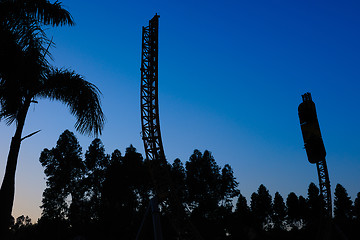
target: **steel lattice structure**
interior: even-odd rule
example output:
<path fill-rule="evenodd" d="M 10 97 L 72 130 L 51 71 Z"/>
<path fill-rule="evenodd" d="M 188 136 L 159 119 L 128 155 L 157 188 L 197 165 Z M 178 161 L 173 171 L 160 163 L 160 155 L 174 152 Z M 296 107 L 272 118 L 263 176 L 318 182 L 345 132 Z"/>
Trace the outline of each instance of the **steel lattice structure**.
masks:
<path fill-rule="evenodd" d="M 158 35 L 159 15 L 155 15 L 149 22 L 149 26 L 143 27 L 142 46 L 141 73 L 141 110 L 142 132 L 142 137 L 146 154 L 146 159 L 151 160 L 159 159 L 165 157 L 161 137 L 159 117 L 158 96 Z"/>
<path fill-rule="evenodd" d="M 332 205 L 331 194 L 330 183 L 327 166 L 326 161 L 327 160 L 323 159 L 316 163 L 318 174 L 320 190 L 320 192 L 323 197 L 325 201 L 327 212 L 328 215 L 331 219 L 332 215 Z"/>
<path fill-rule="evenodd" d="M 325 206 L 327 211 L 327 215 L 330 219 L 332 216 L 332 205 L 330 183 L 326 161 L 326 153 L 321 134 L 317 116 L 316 111 L 315 104 L 312 100 L 310 93 L 306 93 L 302 95 L 303 101 L 299 106 L 298 110 L 299 114 L 300 124 L 302 132 L 304 143 L 305 148 L 308 158 L 309 162 L 313 164 L 316 163 L 318 175 L 319 180 L 320 192 L 325 202 Z"/>
<path fill-rule="evenodd" d="M 151 173 L 154 183 L 155 191 L 155 195 L 152 207 L 156 205 L 157 200 L 161 203 L 166 202 L 167 207 L 171 209 L 169 213 L 174 230 L 178 233 L 179 239 L 189 240 L 192 239 L 202 240 L 202 238 L 194 226 L 189 222 L 188 217 L 182 204 L 177 197 L 174 191 L 174 186 L 171 179 L 170 174 L 166 166 L 167 164 L 165 157 L 161 136 L 159 116 L 158 95 L 158 35 L 159 15 L 156 14 L 149 22 L 149 26 L 143 27 L 142 44 L 141 75 L 141 110 L 142 136 L 147 160 L 151 162 L 150 167 Z M 161 228 L 154 228 L 155 239 L 162 239 Z M 154 225 L 160 226 L 160 221 L 158 217 L 154 220 Z M 159 214 L 154 213 L 153 217 Z"/>

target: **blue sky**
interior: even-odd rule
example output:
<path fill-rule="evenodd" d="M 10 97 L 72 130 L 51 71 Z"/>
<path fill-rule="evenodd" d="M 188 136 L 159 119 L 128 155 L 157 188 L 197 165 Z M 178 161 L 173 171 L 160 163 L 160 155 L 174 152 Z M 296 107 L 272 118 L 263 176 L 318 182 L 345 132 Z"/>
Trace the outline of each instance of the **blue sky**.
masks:
<path fill-rule="evenodd" d="M 308 163 L 303 146 L 297 111 L 303 93 L 310 91 L 317 108 L 318 116 L 327 154 L 327 160 L 332 189 L 340 182 L 347 190 L 353 199 L 360 190 L 359 115 L 360 39 L 360 3 L 355 1 L 218 1 L 93 1 L 63 0 L 63 5 L 72 13 L 77 26 L 49 29 L 48 34 L 53 37 L 57 47 L 52 49 L 55 66 L 69 68 L 74 70 L 99 87 L 103 94 L 102 102 L 107 121 L 101 138 L 108 154 L 117 148 L 123 152 L 131 143 L 143 154 L 143 144 L 140 137 L 140 81 L 141 27 L 146 25 L 156 12 L 160 15 L 159 44 L 159 88 L 160 118 L 165 154 L 171 163 L 176 157 L 186 162 L 194 149 L 211 151 L 219 165 L 230 164 L 237 178 L 241 192 L 248 198 L 263 182 L 273 196 L 277 190 L 285 198 L 291 191 L 306 196 L 309 182 L 318 183 L 315 165 Z M 31 107 L 25 127 L 24 135 L 40 129 L 40 133 L 23 142 L 21 149 L 16 180 L 16 196 L 13 216 L 30 215 L 35 221 L 40 215 L 41 196 L 45 185 L 43 170 L 38 160 L 41 150 L 54 147 L 59 136 L 66 128 L 75 132 L 73 127 L 75 120 L 61 103 L 42 101 Z M 0 176 L 2 177 L 6 157 L 14 127 L 1 123 L 0 156 Z M 84 152 L 93 139 L 76 133 Z"/>

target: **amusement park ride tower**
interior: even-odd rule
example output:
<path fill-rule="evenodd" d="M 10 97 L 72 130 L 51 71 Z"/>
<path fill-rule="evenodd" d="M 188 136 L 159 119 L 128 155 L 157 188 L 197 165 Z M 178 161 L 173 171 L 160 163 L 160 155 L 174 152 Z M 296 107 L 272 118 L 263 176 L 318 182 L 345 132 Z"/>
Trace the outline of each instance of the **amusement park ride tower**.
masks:
<path fill-rule="evenodd" d="M 158 96 L 158 35 L 159 15 L 155 15 L 149 22 L 149 26 L 143 28 L 142 48 L 141 71 L 141 110 L 142 132 L 142 137 L 146 155 L 146 159 L 153 160 L 164 158 L 164 153 L 161 136 L 159 119 Z"/>
<path fill-rule="evenodd" d="M 303 102 L 298 106 L 298 111 L 300 122 L 301 129 L 305 146 L 305 148 L 309 162 L 316 165 L 318 174 L 320 190 L 320 194 L 322 195 L 325 202 L 326 212 L 326 217 L 331 219 L 332 215 L 332 206 L 330 184 L 327 166 L 325 156 L 326 158 L 326 153 L 320 130 L 320 129 L 316 112 L 315 104 L 312 100 L 310 93 L 306 93 L 302 96 Z"/>
<path fill-rule="evenodd" d="M 183 205 L 179 200 L 174 192 L 175 187 L 172 182 L 167 166 L 161 137 L 159 116 L 158 95 L 158 37 L 159 15 L 156 14 L 149 22 L 149 26 L 143 27 L 142 44 L 141 75 L 141 111 L 142 137 L 147 160 L 150 162 L 150 169 L 154 185 L 154 196 L 150 202 L 147 213 L 151 210 L 153 222 L 154 236 L 155 240 L 163 240 L 162 231 L 160 225 L 160 220 L 158 204 L 165 202 L 169 209 L 170 215 L 169 219 L 177 235 L 178 239 L 188 240 L 193 239 L 201 240 L 202 238 L 196 229 L 189 221 Z M 138 239 L 141 232 L 141 225 L 137 238 Z"/>

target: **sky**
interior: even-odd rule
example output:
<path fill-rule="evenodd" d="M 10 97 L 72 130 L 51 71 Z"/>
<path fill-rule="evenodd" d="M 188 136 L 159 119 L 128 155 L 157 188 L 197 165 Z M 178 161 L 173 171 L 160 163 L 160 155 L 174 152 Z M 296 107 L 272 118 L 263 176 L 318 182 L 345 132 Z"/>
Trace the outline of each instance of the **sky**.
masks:
<path fill-rule="evenodd" d="M 360 155 L 359 151 L 360 119 L 359 104 L 360 80 L 360 1 L 309 0 L 299 1 L 274 0 L 198 1 L 190 0 L 139 1 L 118 0 L 98 1 L 62 0 L 63 5 L 70 11 L 76 23 L 74 27 L 49 28 L 47 32 L 57 46 L 51 49 L 54 67 L 71 69 L 84 76 L 86 80 L 95 84 L 102 92 L 102 106 L 107 120 L 101 138 L 108 154 L 118 149 L 123 153 L 131 143 L 144 155 L 144 150 L 141 138 L 140 103 L 140 70 L 142 29 L 157 12 L 160 16 L 159 37 L 159 93 L 160 123 L 165 153 L 169 163 L 179 157 L 184 164 L 195 149 L 211 151 L 217 163 L 222 167 L 231 164 L 241 192 L 250 203 L 250 195 L 263 183 L 273 197 L 277 190 L 285 198 L 291 192 L 305 196 L 310 182 L 318 183 L 316 166 L 309 163 L 304 149 L 297 111 L 297 107 L 302 101 L 301 95 L 310 91 L 316 105 L 319 122 L 327 154 L 327 160 L 332 192 L 338 182 L 345 187 L 353 201 L 360 189 Z M 59 103 L 42 100 L 30 107 L 23 135 L 42 130 L 37 134 L 23 141 L 21 147 L 16 178 L 16 191 L 13 216 L 28 215 L 35 221 L 40 217 L 42 193 L 45 187 L 45 176 L 38 160 L 42 149 L 54 147 L 59 136 L 66 128 L 75 133 L 85 153 L 93 138 L 81 135 L 74 130 L 75 119 L 66 107 Z M 15 128 L 0 122 L 0 176 L 2 179 L 11 138 Z"/>

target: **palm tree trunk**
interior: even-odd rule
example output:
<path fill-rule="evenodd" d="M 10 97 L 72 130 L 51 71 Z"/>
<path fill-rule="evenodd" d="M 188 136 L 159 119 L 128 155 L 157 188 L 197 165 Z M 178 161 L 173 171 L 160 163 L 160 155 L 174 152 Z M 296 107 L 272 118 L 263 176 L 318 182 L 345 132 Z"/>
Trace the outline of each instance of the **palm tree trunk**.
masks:
<path fill-rule="evenodd" d="M 0 238 L 5 235 L 9 228 L 10 224 L 14 198 L 15 188 L 15 176 L 17 163 L 20 147 L 21 141 L 21 137 L 27 113 L 28 109 L 30 105 L 30 100 L 25 101 L 23 106 L 19 112 L 17 119 L 17 125 L 14 137 L 12 137 L 10 148 L 7 161 L 6 168 L 2 184 L 0 190 Z"/>

